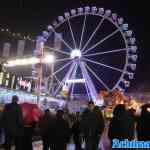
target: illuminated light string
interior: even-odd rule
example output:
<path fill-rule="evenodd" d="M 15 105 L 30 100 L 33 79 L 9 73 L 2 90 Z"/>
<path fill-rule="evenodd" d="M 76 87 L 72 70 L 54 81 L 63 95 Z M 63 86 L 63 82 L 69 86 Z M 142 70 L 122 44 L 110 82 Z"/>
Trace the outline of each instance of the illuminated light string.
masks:
<path fill-rule="evenodd" d="M 6 29 L 1 27 L 0 28 L 0 33 L 9 34 L 9 36 L 14 37 L 20 38 L 26 40 L 28 40 L 32 42 L 35 42 L 35 40 L 31 38 L 32 37 L 28 35 L 26 36 L 25 36 L 20 33 L 12 32 L 7 28 Z"/>

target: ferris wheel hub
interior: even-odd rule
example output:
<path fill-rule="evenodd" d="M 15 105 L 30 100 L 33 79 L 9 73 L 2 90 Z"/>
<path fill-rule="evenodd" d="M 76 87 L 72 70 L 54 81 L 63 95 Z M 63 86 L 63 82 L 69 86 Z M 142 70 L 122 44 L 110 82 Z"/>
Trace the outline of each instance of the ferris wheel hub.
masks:
<path fill-rule="evenodd" d="M 70 56 L 72 59 L 79 58 L 83 57 L 82 56 L 81 51 L 80 49 L 75 49 L 71 51 Z"/>

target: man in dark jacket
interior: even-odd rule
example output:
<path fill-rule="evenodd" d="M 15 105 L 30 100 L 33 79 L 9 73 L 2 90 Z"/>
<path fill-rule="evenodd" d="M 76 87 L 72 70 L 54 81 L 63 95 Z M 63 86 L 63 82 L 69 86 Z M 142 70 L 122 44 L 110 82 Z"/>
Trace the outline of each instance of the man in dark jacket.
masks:
<path fill-rule="evenodd" d="M 2 111 L 0 111 L 0 145 L 2 145 L 4 141 L 4 136 L 2 135 L 4 135 L 3 131 L 2 118 Z"/>
<path fill-rule="evenodd" d="M 104 129 L 104 119 L 99 108 L 99 111 L 97 107 L 95 108 L 94 104 L 91 100 L 88 104 L 88 108 L 83 112 L 81 119 L 81 130 L 85 139 L 86 150 L 97 150 L 98 148 L 98 147 L 100 140 L 101 135 Z"/>
<path fill-rule="evenodd" d="M 150 104 L 144 104 L 141 109 L 142 109 L 141 111 L 141 115 L 138 119 L 137 124 L 137 130 L 138 140 L 145 141 L 149 141 L 150 139 Z"/>
<path fill-rule="evenodd" d="M 69 123 L 64 119 L 63 118 L 64 112 L 62 110 L 58 110 L 56 116 L 56 118 L 53 125 L 53 131 L 51 130 L 53 132 L 50 132 L 51 136 L 53 136 L 53 146 L 52 150 L 66 150 L 67 148 L 67 144 L 69 141 L 70 136 L 70 132 Z"/>
<path fill-rule="evenodd" d="M 50 132 L 49 134 L 49 128 L 50 129 L 54 120 L 54 118 L 52 118 L 52 116 L 48 108 L 47 110 L 46 108 L 45 113 L 41 119 L 40 118 L 39 124 L 40 130 L 40 134 L 42 138 L 43 144 L 43 150 L 49 150 L 51 143 L 50 136 L 52 135 L 48 135 L 53 133 L 52 132 L 51 130 Z"/>
<path fill-rule="evenodd" d="M 17 103 L 19 99 L 18 100 L 18 96 L 14 95 L 12 98 L 12 102 L 10 104 L 6 104 L 3 112 L 3 119 L 2 119 L 5 132 L 5 148 L 6 150 L 10 150 L 11 149 L 11 145 L 13 141 L 15 145 L 15 149 L 17 150 L 21 150 L 22 148 L 22 144 L 23 128 L 23 119 L 21 107 Z"/>
<path fill-rule="evenodd" d="M 80 122 L 80 118 L 79 113 L 77 113 L 74 119 L 74 120 L 71 130 L 72 131 L 73 139 L 75 145 L 75 149 L 77 150 L 81 150 L 81 138 L 80 133 L 81 135 Z"/>
<path fill-rule="evenodd" d="M 111 143 L 113 139 L 117 139 L 122 140 L 126 139 L 133 140 L 134 138 L 134 120 L 130 115 L 123 104 L 120 104 L 116 106 L 113 112 L 113 116 L 112 120 L 111 120 L 109 125 L 108 136 L 111 141 Z"/>

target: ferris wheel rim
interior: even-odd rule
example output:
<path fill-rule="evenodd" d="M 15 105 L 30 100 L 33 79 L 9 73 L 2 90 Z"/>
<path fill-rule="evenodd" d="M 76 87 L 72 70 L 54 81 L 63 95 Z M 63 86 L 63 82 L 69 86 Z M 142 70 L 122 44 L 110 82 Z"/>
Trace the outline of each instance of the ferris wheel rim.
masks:
<path fill-rule="evenodd" d="M 104 15 L 98 14 L 97 13 L 93 14 L 92 12 L 86 12 L 82 13 L 78 13 L 75 15 L 70 15 L 69 17 L 65 18 L 63 22 L 59 23 L 55 26 L 53 24 L 54 29 L 56 29 L 64 23 L 69 20 L 76 17 L 81 16 L 85 16 L 87 17 L 88 15 L 97 16 L 104 18 Z M 112 89 L 112 91 L 117 88 L 118 88 L 119 85 L 123 78 L 125 74 L 130 73 L 127 71 L 127 67 L 129 63 L 128 54 L 128 50 L 127 50 L 126 51 L 126 56 L 125 63 L 123 68 L 123 72 L 118 79 L 118 80 L 115 84 Z M 124 33 L 119 25 L 114 21 L 113 20 L 111 17 L 105 16 L 105 20 L 106 19 L 116 27 L 119 31 L 120 34 L 121 32 L 121 35 L 124 41 L 125 47 L 127 49 L 130 47 L 129 46 L 127 42 L 127 39 Z"/>

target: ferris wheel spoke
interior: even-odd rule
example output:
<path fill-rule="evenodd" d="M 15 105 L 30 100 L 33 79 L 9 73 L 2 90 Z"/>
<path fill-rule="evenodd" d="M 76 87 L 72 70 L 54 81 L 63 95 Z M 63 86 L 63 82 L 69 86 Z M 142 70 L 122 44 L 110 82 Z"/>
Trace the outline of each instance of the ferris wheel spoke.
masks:
<path fill-rule="evenodd" d="M 61 85 L 62 87 L 67 79 L 68 79 L 72 72 L 75 66 L 75 63 L 73 62 L 69 69 L 69 70 L 65 76 L 62 80 L 61 82 L 54 92 L 55 97 L 56 95 L 61 87 Z"/>
<path fill-rule="evenodd" d="M 57 31 L 54 31 L 55 35 L 64 43 L 65 46 L 66 44 L 66 48 L 67 46 L 70 50 L 74 50 L 73 49 L 62 37 L 58 36 L 59 35 L 55 32 Z"/>
<path fill-rule="evenodd" d="M 95 53 L 92 54 L 82 55 L 86 57 L 91 56 L 101 55 L 111 53 L 115 53 L 123 51 L 127 51 L 129 49 L 127 48 L 121 48 L 123 49 L 118 49 L 107 51 Z"/>
<path fill-rule="evenodd" d="M 47 46 L 44 47 L 47 48 L 50 50 L 58 52 L 62 54 L 69 55 L 70 57 L 70 54 L 69 53 L 55 48 Z"/>
<path fill-rule="evenodd" d="M 71 94 L 69 95 L 73 96 L 74 88 L 74 84 L 73 82 L 71 90 Z"/>
<path fill-rule="evenodd" d="M 71 60 L 71 58 L 64 58 L 62 59 L 56 59 L 55 62 L 60 62 L 64 61 Z"/>
<path fill-rule="evenodd" d="M 74 70 L 73 71 L 72 78 L 75 79 L 76 74 L 78 66 L 76 63 Z M 71 91 L 71 97 L 73 95 L 74 89 L 74 83 L 73 83 Z"/>
<path fill-rule="evenodd" d="M 89 102 L 90 101 L 90 97 L 88 87 L 87 83 L 85 81 L 85 86 L 88 97 Z"/>
<path fill-rule="evenodd" d="M 74 65 L 75 63 L 73 70 L 72 68 L 72 73 L 71 73 L 69 78 L 71 79 L 75 79 L 75 77 L 77 69 L 77 65 L 74 61 Z M 70 88 L 71 84 L 70 85 L 69 83 L 68 88 Z M 66 80 L 65 82 L 67 83 Z M 74 83 L 73 82 L 73 84 L 74 84 Z"/>
<path fill-rule="evenodd" d="M 89 66 L 89 64 L 88 66 L 85 62 L 85 64 L 87 68 L 95 77 L 109 92 L 110 90 L 110 88 L 103 82 L 101 78 L 97 76 L 97 75 Z"/>
<path fill-rule="evenodd" d="M 91 97 L 94 101 L 98 99 L 98 97 L 95 86 L 94 85 L 90 76 L 89 75 L 87 70 L 85 66 L 85 61 L 84 63 L 83 61 L 79 63 L 84 80 L 85 78 L 85 82 L 86 82 L 88 87 L 89 93 L 91 96 Z"/>
<path fill-rule="evenodd" d="M 81 36 L 80 40 L 79 49 L 81 49 L 82 45 L 83 38 L 85 30 L 85 26 L 87 15 L 85 14 L 84 18 L 84 22 L 83 23 Z"/>
<path fill-rule="evenodd" d="M 58 84 L 59 87 L 61 84 L 60 80 L 58 79 L 56 75 L 53 75 L 53 76 L 56 80 Z M 52 88 L 49 88 L 49 92 L 51 89 Z M 51 86 L 50 85 L 50 87 L 51 87 Z"/>
<path fill-rule="evenodd" d="M 54 77 L 60 86 L 61 83 L 59 79 L 58 79 L 56 75 L 54 75 Z"/>
<path fill-rule="evenodd" d="M 74 48 L 76 48 L 76 43 L 73 31 L 71 25 L 70 21 L 71 20 L 67 19 L 69 27 L 73 41 L 74 45 Z"/>
<path fill-rule="evenodd" d="M 93 32 L 88 40 L 85 44 L 81 51 L 83 52 L 92 39 L 100 27 L 104 21 L 105 17 L 103 15 L 103 17 Z"/>
<path fill-rule="evenodd" d="M 108 68 L 112 70 L 118 71 L 119 72 L 124 73 L 124 70 L 116 68 L 117 67 L 113 67 L 99 62 L 88 59 L 84 58 L 82 59 L 88 62 L 92 62 L 90 63 L 96 64 L 102 66 L 106 68 Z"/>
<path fill-rule="evenodd" d="M 64 65 L 64 66 L 57 70 L 53 73 L 52 74 L 51 76 L 54 76 L 55 75 L 64 69 L 72 63 L 72 61 L 69 62 Z"/>
<path fill-rule="evenodd" d="M 117 29 L 116 30 L 112 32 L 112 33 L 108 35 L 104 38 L 95 44 L 91 47 L 82 53 L 85 54 L 96 47 L 101 44 L 108 39 L 113 36 L 121 30 Z"/>

